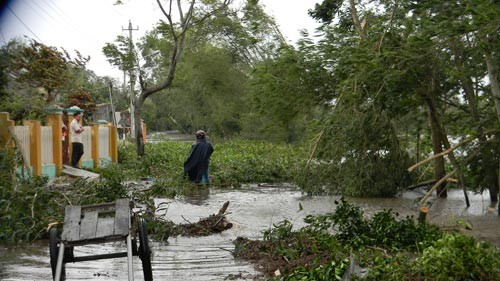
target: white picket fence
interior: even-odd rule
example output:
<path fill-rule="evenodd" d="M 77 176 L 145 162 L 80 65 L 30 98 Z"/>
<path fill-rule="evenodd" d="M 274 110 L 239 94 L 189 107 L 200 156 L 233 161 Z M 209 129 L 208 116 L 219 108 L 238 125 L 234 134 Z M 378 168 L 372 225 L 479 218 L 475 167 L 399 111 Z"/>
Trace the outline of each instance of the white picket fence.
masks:
<path fill-rule="evenodd" d="M 53 158 L 53 142 L 52 127 L 46 126 L 42 126 L 41 129 L 41 156 L 42 164 L 46 165 L 48 164 L 52 164 L 54 163 Z"/>
<path fill-rule="evenodd" d="M 110 136 L 109 127 L 99 127 L 99 158 L 108 158 L 110 154 L 109 140 Z"/>
<path fill-rule="evenodd" d="M 15 134 L 16 138 L 20 143 L 18 146 L 21 150 L 23 157 L 23 158 L 27 165 L 29 165 L 30 157 L 30 131 L 28 126 L 15 126 L 14 129 L 13 133 Z"/>
<path fill-rule="evenodd" d="M 52 126 L 41 126 L 40 147 L 41 151 L 41 164 L 44 166 L 54 165 L 54 141 L 62 141 L 61 139 L 57 140 L 53 139 Z M 14 126 L 11 132 L 15 135 L 16 145 L 21 152 L 25 163 L 29 166 L 31 161 L 30 140 L 30 126 Z M 110 159 L 111 155 L 110 140 L 111 134 L 109 126 L 98 126 L 98 159 Z M 82 139 L 84 147 L 84 153 L 81 159 L 83 161 L 93 161 L 92 140 L 92 126 L 84 126 L 84 131 L 82 134 Z"/>
<path fill-rule="evenodd" d="M 92 160 L 92 146 L 91 131 L 91 127 L 89 126 L 84 126 L 84 131 L 82 134 L 82 138 L 84 149 L 84 153 L 82 156 L 82 161 Z"/>

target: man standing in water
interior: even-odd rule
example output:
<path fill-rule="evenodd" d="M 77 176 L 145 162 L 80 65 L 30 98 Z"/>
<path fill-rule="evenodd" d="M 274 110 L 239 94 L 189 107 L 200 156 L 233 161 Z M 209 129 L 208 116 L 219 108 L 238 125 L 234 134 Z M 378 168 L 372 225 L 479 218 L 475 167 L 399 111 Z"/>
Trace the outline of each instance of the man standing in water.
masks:
<path fill-rule="evenodd" d="M 214 150 L 210 142 L 207 142 L 206 139 L 205 132 L 201 130 L 198 130 L 195 135 L 196 135 L 196 142 L 193 144 L 187 160 L 185 161 L 184 166 L 184 175 L 189 177 L 190 181 L 196 183 L 209 184 L 208 170 L 209 166 L 210 158 Z"/>
<path fill-rule="evenodd" d="M 70 125 L 70 129 L 72 145 L 72 152 L 71 163 L 74 168 L 79 168 L 78 163 L 81 157 L 84 153 L 84 150 L 82 134 L 84 129 L 80 124 L 82 117 L 82 112 L 76 112 L 73 117 L 74 117 Z"/>

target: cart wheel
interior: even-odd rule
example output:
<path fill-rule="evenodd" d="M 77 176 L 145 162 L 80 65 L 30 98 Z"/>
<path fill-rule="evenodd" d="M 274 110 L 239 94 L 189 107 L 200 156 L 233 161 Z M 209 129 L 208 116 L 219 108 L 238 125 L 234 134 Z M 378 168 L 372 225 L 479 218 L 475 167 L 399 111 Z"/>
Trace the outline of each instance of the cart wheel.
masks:
<path fill-rule="evenodd" d="M 58 243 L 59 238 L 58 235 L 58 229 L 54 227 L 52 227 L 49 232 L 50 241 L 49 245 L 50 257 L 50 262 L 52 271 L 53 279 L 55 279 L 56 273 L 57 264 L 59 248 Z M 62 267 L 61 276 L 61 280 L 65 280 L 65 266 L 63 262 Z"/>
<path fill-rule="evenodd" d="M 138 222 L 139 242 L 140 243 L 139 248 L 139 257 L 141 257 L 144 276 L 145 281 L 153 281 L 151 262 L 151 253 L 148 240 L 147 231 L 147 225 L 145 220 L 141 218 Z"/>

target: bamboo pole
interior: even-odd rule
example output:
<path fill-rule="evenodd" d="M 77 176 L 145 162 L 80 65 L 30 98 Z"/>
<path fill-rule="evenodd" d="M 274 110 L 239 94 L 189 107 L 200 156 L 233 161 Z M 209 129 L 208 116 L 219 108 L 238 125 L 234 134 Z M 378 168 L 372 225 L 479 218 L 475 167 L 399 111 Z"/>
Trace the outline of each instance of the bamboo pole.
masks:
<path fill-rule="evenodd" d="M 322 130 L 318 135 L 315 140 L 312 148 L 310 153 L 306 164 L 306 168 L 310 165 L 310 161 L 311 162 L 317 148 L 317 146 L 321 139 L 324 132 L 324 130 Z"/>
<path fill-rule="evenodd" d="M 424 160 L 417 163 L 413 165 L 407 169 L 408 172 L 412 172 L 414 170 L 418 167 L 439 157 L 443 156 L 452 152 L 459 147 L 468 143 L 477 138 L 469 138 L 465 140 L 450 148 L 446 149 L 446 150 L 439 153 L 431 156 Z"/>
<path fill-rule="evenodd" d="M 411 190 L 420 187 L 425 186 L 436 183 L 437 181 L 436 179 L 433 179 L 429 180 L 417 183 L 413 185 L 407 187 L 408 190 Z M 458 179 L 453 178 L 449 178 L 445 180 L 450 183 L 457 183 L 459 182 Z"/>
<path fill-rule="evenodd" d="M 434 190 L 445 181 L 452 176 L 457 172 L 457 169 L 453 169 L 450 173 L 447 174 L 434 184 L 433 186 L 425 195 L 420 201 L 419 204 L 422 205 L 424 205 L 423 204 Z"/>

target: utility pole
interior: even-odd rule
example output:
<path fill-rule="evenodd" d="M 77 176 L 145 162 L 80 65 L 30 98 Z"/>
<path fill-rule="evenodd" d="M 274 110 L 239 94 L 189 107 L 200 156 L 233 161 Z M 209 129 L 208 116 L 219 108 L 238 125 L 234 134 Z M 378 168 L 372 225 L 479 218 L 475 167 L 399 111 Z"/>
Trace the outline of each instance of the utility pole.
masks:
<path fill-rule="evenodd" d="M 113 102 L 112 93 L 112 88 L 113 86 L 111 81 L 109 81 L 109 97 L 111 105 L 112 115 L 112 121 L 114 126 L 118 126 L 117 125 L 115 114 L 115 110 Z"/>
<path fill-rule="evenodd" d="M 135 95 L 134 88 L 135 80 L 135 76 L 133 73 L 133 69 L 129 69 L 130 89 L 130 125 L 131 139 L 135 139 Z M 122 31 L 128 30 L 129 32 L 129 52 L 133 52 L 133 46 L 132 31 L 137 30 L 139 30 L 139 28 L 133 29 L 132 26 L 131 22 L 129 19 L 129 24 L 127 30 L 122 27 Z"/>

